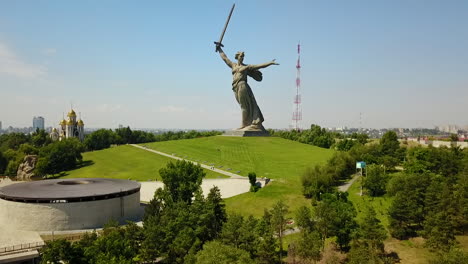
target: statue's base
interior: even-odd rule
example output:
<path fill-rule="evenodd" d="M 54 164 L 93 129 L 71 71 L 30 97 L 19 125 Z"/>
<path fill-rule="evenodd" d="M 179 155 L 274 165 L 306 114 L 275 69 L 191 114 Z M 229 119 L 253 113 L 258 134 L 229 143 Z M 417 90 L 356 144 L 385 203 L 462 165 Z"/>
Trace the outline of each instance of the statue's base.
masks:
<path fill-rule="evenodd" d="M 225 136 L 246 137 L 266 137 L 270 136 L 269 132 L 265 130 L 252 131 L 234 130 L 229 130 L 231 131 L 227 131 L 222 135 Z"/>

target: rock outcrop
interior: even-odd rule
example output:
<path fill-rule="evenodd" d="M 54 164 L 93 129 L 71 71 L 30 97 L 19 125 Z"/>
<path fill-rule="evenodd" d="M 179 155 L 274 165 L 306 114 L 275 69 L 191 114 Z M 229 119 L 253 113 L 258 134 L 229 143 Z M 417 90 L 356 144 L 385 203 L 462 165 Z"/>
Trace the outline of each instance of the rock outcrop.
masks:
<path fill-rule="evenodd" d="M 16 175 L 17 180 L 25 181 L 29 181 L 34 175 L 34 169 L 36 166 L 38 160 L 38 156 L 36 155 L 27 155 L 19 166 L 17 172 L 17 177 Z"/>

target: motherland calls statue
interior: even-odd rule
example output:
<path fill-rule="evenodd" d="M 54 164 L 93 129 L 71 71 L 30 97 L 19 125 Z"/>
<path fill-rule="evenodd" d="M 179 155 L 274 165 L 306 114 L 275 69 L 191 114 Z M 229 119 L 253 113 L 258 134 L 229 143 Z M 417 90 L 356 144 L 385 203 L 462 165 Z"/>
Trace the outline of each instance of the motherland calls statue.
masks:
<path fill-rule="evenodd" d="M 216 52 L 218 52 L 223 60 L 232 70 L 233 80 L 232 87 L 235 97 L 241 108 L 242 114 L 242 121 L 241 125 L 236 131 L 255 131 L 264 133 L 268 135 L 262 124 L 264 119 L 260 109 L 258 106 L 253 93 L 247 82 L 247 75 L 258 81 L 262 81 L 262 73 L 258 70 L 273 65 L 280 65 L 274 61 L 256 65 L 247 65 L 243 63 L 244 57 L 244 52 L 237 52 L 235 56 L 237 63 L 233 63 L 226 55 L 222 49 L 223 46 L 222 41 L 235 6 L 235 3 L 231 9 L 219 40 L 218 42 L 214 42 L 216 46 Z"/>
<path fill-rule="evenodd" d="M 241 108 L 242 114 L 242 120 L 241 125 L 237 130 L 248 131 L 265 131 L 263 124 L 264 118 L 259 107 L 258 106 L 253 93 L 247 82 L 247 75 L 258 81 L 262 81 L 262 73 L 258 70 L 273 65 L 280 65 L 274 61 L 256 65 L 247 65 L 243 63 L 244 57 L 244 52 L 237 52 L 235 56 L 237 63 L 230 61 L 219 45 L 217 45 L 216 49 L 225 63 L 232 69 L 233 80 L 232 87 L 235 97 Z"/>

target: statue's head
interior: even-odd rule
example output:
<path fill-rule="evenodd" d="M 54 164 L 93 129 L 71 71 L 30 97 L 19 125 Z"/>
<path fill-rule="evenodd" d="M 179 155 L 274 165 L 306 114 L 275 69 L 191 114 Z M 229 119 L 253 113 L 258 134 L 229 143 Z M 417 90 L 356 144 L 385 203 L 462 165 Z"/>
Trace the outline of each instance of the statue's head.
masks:
<path fill-rule="evenodd" d="M 239 61 L 241 63 L 243 62 L 244 56 L 245 55 L 244 52 L 240 51 L 235 54 L 235 59 Z"/>

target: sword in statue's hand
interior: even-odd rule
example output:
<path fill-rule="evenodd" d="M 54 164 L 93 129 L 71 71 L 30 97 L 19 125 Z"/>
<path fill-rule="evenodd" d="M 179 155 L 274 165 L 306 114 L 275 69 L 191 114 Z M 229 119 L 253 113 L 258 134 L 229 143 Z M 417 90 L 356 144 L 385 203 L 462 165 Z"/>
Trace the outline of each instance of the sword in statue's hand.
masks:
<path fill-rule="evenodd" d="M 231 9 L 226 22 L 223 30 L 219 40 L 217 43 L 215 40 L 216 50 L 214 51 L 218 52 L 220 47 L 224 47 L 224 45 L 222 43 L 223 38 L 225 33 L 230 20 L 232 14 L 235 7 L 235 5 L 234 3 Z"/>

